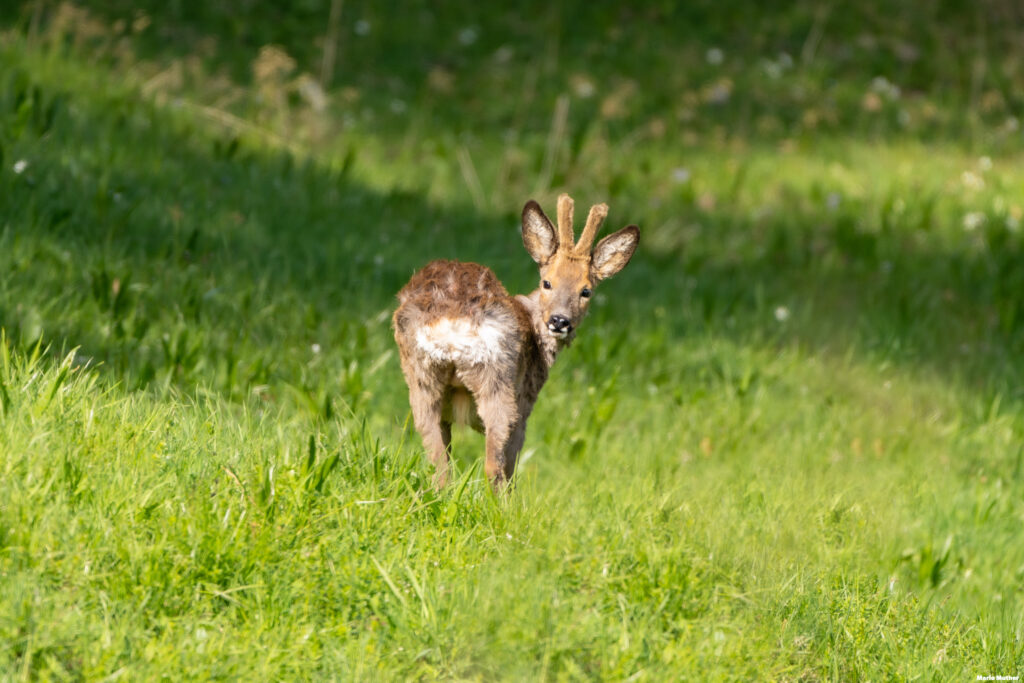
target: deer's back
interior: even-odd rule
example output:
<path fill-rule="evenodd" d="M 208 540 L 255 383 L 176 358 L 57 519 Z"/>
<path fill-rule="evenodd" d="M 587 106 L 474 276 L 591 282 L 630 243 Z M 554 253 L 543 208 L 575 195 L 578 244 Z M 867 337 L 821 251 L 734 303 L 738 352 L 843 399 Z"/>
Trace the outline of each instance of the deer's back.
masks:
<path fill-rule="evenodd" d="M 400 305 L 394 316 L 396 338 L 403 352 L 417 355 L 438 363 L 448 363 L 460 366 L 514 364 L 530 331 L 528 315 L 513 300 L 491 270 L 479 264 L 440 260 L 431 262 L 414 275 L 398 295 Z"/>
<path fill-rule="evenodd" d="M 440 317 L 457 317 L 477 315 L 509 298 L 507 291 L 491 270 L 479 264 L 445 260 L 437 260 L 431 262 L 415 274 L 397 295 L 402 307 L 414 308 L 426 315 Z"/>

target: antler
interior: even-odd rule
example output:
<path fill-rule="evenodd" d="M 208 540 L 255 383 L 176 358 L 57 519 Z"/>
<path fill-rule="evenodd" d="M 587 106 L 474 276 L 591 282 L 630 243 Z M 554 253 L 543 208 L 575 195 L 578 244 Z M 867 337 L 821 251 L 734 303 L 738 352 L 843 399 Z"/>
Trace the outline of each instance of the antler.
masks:
<path fill-rule="evenodd" d="M 562 193 L 558 198 L 557 206 L 558 232 L 559 230 L 558 245 L 559 249 L 563 249 L 572 250 L 574 241 L 573 218 L 574 203 L 571 197 L 567 194 Z"/>
<path fill-rule="evenodd" d="M 606 217 L 608 212 L 608 208 L 607 204 L 601 203 L 591 207 L 585 226 L 578 242 L 575 246 L 575 253 L 582 255 L 589 254 L 592 244 L 597 233 Z"/>
<path fill-rule="evenodd" d="M 608 212 L 608 205 L 603 203 L 592 206 L 589 212 L 587 220 L 578 242 L 574 242 L 573 218 L 574 202 L 570 195 L 562 193 L 558 198 L 557 203 L 558 235 L 558 249 L 576 257 L 589 257 L 591 248 L 597 233 L 606 217 Z"/>

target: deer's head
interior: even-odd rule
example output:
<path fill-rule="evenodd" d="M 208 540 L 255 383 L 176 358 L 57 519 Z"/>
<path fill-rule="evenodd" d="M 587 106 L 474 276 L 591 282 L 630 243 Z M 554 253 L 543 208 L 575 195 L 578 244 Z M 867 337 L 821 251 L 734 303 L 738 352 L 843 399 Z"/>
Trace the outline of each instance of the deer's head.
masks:
<path fill-rule="evenodd" d="M 531 296 L 536 303 L 547 330 L 555 339 L 568 340 L 586 313 L 594 288 L 600 281 L 610 277 L 626 266 L 635 251 L 639 238 L 638 226 L 630 225 L 602 239 L 595 247 L 591 248 L 595 237 L 608 212 L 608 206 L 602 203 L 591 207 L 585 226 L 578 242 L 574 242 L 573 221 L 573 201 L 566 193 L 558 197 L 558 232 L 536 202 L 530 199 L 522 211 L 522 233 L 525 248 L 540 268 L 541 287 Z"/>

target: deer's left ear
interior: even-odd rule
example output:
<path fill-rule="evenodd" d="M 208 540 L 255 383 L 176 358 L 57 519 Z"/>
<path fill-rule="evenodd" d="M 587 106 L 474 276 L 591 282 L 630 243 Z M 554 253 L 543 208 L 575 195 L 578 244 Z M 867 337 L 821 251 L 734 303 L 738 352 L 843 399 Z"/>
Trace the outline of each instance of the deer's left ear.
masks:
<path fill-rule="evenodd" d="M 639 230 L 637 226 L 630 225 L 606 237 L 599 242 L 592 252 L 591 271 L 596 280 L 606 279 L 616 274 L 628 264 L 639 242 Z"/>

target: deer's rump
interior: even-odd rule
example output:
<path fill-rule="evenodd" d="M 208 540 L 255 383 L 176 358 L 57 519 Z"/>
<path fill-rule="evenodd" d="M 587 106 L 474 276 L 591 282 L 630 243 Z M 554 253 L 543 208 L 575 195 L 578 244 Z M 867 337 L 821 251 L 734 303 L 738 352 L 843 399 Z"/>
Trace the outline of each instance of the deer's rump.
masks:
<path fill-rule="evenodd" d="M 418 271 L 398 295 L 400 305 L 394 316 L 396 335 L 403 350 L 423 356 L 434 364 L 451 364 L 456 367 L 499 364 L 510 361 L 519 352 L 524 325 L 521 319 L 524 315 L 490 269 L 478 264 L 452 261 L 434 261 Z"/>

